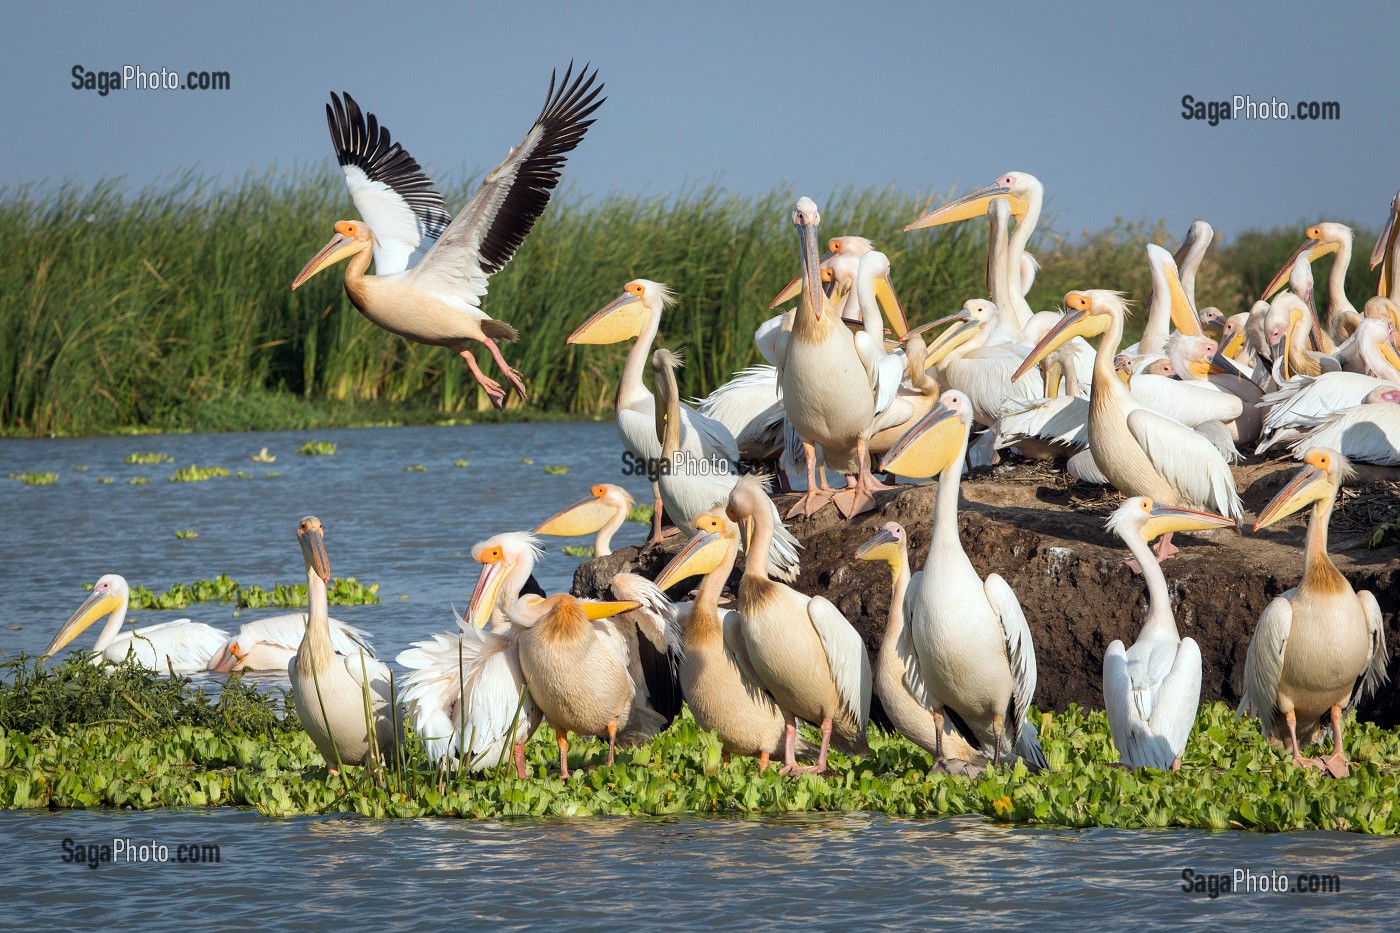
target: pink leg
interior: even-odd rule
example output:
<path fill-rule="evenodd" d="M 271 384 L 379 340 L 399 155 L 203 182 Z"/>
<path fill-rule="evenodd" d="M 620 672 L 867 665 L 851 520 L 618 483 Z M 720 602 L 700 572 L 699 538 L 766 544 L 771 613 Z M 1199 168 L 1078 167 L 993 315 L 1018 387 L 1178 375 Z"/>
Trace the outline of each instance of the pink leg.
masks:
<path fill-rule="evenodd" d="M 608 740 L 608 753 L 606 765 L 610 767 L 614 765 L 617 730 L 618 727 L 616 719 L 608 724 L 607 728 Z"/>
<path fill-rule="evenodd" d="M 833 498 L 838 509 L 847 519 L 874 509 L 876 503 L 872 491 L 873 478 L 869 470 L 868 442 L 861 438 L 857 443 L 856 453 L 860 468 L 853 484 L 848 478 L 848 487 L 834 494 Z"/>
<path fill-rule="evenodd" d="M 519 373 L 505 361 L 497 343 L 494 339 L 488 337 L 483 339 L 483 343 L 488 349 L 503 374 L 523 401 L 528 398 L 523 382 Z"/>
<path fill-rule="evenodd" d="M 812 773 L 821 774 L 826 771 L 826 765 L 832 728 L 832 720 L 826 717 L 821 724 L 821 731 L 822 739 L 818 758 L 815 766 L 812 770 Z"/>
<path fill-rule="evenodd" d="M 471 352 L 465 349 L 461 349 L 457 351 L 467 364 L 473 376 L 486 392 L 493 406 L 498 410 L 503 408 L 505 395 L 504 391 L 499 383 L 485 375 L 480 368 Z"/>
<path fill-rule="evenodd" d="M 1333 750 L 1332 754 L 1320 757 L 1320 762 L 1330 775 L 1339 779 L 1349 776 L 1348 760 L 1345 753 L 1342 741 L 1341 727 L 1342 713 L 1340 707 L 1334 706 L 1330 709 L 1331 719 L 1331 728 L 1333 740 Z"/>
<path fill-rule="evenodd" d="M 815 514 L 830 500 L 831 494 L 825 485 L 824 469 L 821 476 L 819 487 L 815 445 L 804 441 L 803 445 L 807 466 L 807 491 L 792 507 L 785 517 L 789 519 L 796 517 L 809 517 Z"/>
<path fill-rule="evenodd" d="M 522 743 L 515 743 L 513 749 L 517 773 L 518 777 L 523 780 L 527 777 L 527 771 L 524 753 L 525 745 Z"/>
<path fill-rule="evenodd" d="M 1173 534 L 1170 532 L 1160 538 L 1154 550 L 1156 556 L 1159 564 L 1178 553 L 1178 549 L 1169 542 Z"/>
<path fill-rule="evenodd" d="M 796 773 L 799 769 L 795 755 L 797 730 L 795 717 L 785 714 L 785 730 L 784 765 L 779 773 L 785 775 Z"/>
<path fill-rule="evenodd" d="M 1174 759 L 1170 767 L 1170 770 L 1175 771 L 1179 771 L 1181 768 L 1182 759 L 1180 755 L 1177 755 Z"/>
<path fill-rule="evenodd" d="M 1320 766 L 1321 762 L 1316 759 L 1304 758 L 1301 754 L 1300 747 L 1296 733 L 1296 713 L 1290 709 L 1285 716 L 1289 731 L 1294 763 L 1296 767 Z"/>
<path fill-rule="evenodd" d="M 568 749 L 568 743 L 564 734 L 560 733 L 557 737 L 557 743 L 559 748 L 560 758 L 560 777 L 566 780 L 569 778 L 569 773 L 567 761 Z"/>

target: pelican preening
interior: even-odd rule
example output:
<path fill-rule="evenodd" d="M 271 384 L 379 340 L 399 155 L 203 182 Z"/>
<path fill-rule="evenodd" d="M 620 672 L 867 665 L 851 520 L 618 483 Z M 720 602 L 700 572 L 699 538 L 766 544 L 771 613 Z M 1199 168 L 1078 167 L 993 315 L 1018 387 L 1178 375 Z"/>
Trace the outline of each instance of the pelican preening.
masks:
<path fill-rule="evenodd" d="M 468 346 L 469 340 L 483 344 L 521 399 L 528 397 L 521 377 L 504 359 L 497 341 L 516 339 L 516 328 L 488 316 L 479 308 L 490 278 L 510 260 L 548 203 L 566 157 L 582 139 L 603 99 L 597 97 L 603 88 L 585 66 L 574 79 L 572 65 L 559 82 L 552 76 L 544 107 L 528 133 L 490 174 L 455 219 L 450 221 L 441 196 L 411 156 L 369 115 L 367 120 L 348 93 L 343 104 L 334 94 L 326 110 L 331 134 L 355 204 L 363 219 L 337 221 L 334 236 L 293 281 L 293 290 L 322 270 L 348 258 L 344 285 L 351 302 L 374 324 L 415 342 L 448 347 L 459 353 L 496 408 L 504 407 L 505 390 L 482 372 Z M 373 251 L 377 275 L 366 275 Z"/>
<path fill-rule="evenodd" d="M 105 574 L 97 580 L 89 597 L 63 625 L 43 653 L 44 658 L 51 656 L 68 644 L 97 620 L 106 616 L 108 620 L 93 647 L 93 661 L 119 664 L 129 657 L 138 666 L 161 672 L 185 673 L 205 670 L 228 639 L 228 634 L 208 625 L 184 619 L 160 623 L 119 634 L 129 606 L 129 587 L 125 578 L 117 574 Z"/>

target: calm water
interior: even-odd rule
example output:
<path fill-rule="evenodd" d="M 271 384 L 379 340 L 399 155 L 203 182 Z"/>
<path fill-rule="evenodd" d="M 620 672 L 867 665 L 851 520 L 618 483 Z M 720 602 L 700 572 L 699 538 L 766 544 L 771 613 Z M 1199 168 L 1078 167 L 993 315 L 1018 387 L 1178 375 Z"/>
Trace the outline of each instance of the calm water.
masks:
<path fill-rule="evenodd" d="M 98 923 L 171 928 L 198 919 L 223 927 L 274 922 L 435 927 L 485 921 L 504 926 L 673 926 L 685 928 L 773 927 L 803 922 L 825 928 L 883 925 L 917 929 L 993 919 L 997 927 L 1113 929 L 1130 913 L 1139 927 L 1169 927 L 1197 917 L 1215 926 L 1254 921 L 1318 927 L 1391 926 L 1400 911 L 1400 842 L 1329 833 L 1283 835 L 1005 829 L 973 819 L 904 821 L 860 814 L 761 820 L 372 821 L 356 818 L 268 819 L 247 811 L 0 813 L 0 898 L 5 916 L 32 928 L 67 928 Z M 645 502 L 646 482 L 620 476 L 616 433 L 609 423 L 344 430 L 230 435 L 0 441 L 0 613 L 0 654 L 38 653 L 100 574 L 117 571 L 153 590 L 226 573 L 247 585 L 300 582 L 303 571 L 294 523 L 309 512 L 324 520 L 334 573 L 381 584 L 380 606 L 336 608 L 337 615 L 368 629 L 388 659 L 416 638 L 451 627 L 450 607 L 464 608 L 476 575 L 470 545 L 496 532 L 528 528 L 602 481 L 622 482 Z M 1208 875 L 1242 869 L 1340 875 L 1342 893 L 1196 896 L 1180 890 L 1186 867 Z M 95 869 L 63 862 L 65 837 L 83 845 L 126 839 L 134 843 L 218 845 L 218 865 L 104 864 Z M 566 589 L 576 565 L 553 538 L 539 575 L 547 590 Z M 197 483 L 167 482 L 175 467 L 193 463 L 255 473 Z M 143 623 L 186 615 L 221 626 L 237 624 L 229 607 L 196 606 L 182 613 L 135 612 Z M 29 487 L 2 477 L 27 470 L 58 472 L 55 486 Z M 168 452 L 177 462 L 146 467 L 121 463 L 133 451 Z M 333 458 L 295 455 L 308 439 L 338 442 Z M 264 445 L 279 458 L 273 465 L 248 461 Z M 642 540 L 645 528 L 628 524 L 618 541 Z M 546 463 L 571 467 L 562 477 L 543 473 Z M 198 531 L 196 539 L 175 539 L 177 528 Z"/>

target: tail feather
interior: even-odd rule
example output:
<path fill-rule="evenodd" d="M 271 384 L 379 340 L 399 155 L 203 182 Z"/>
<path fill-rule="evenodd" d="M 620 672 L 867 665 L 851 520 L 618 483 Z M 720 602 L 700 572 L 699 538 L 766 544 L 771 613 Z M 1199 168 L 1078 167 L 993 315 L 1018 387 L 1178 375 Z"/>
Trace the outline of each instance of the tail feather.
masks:
<path fill-rule="evenodd" d="M 1029 770 L 1033 772 L 1049 771 L 1050 767 L 1039 742 L 1038 732 L 1033 724 L 1028 721 L 1023 723 L 1014 746 L 1014 752 L 1024 760 Z"/>
<path fill-rule="evenodd" d="M 481 322 L 481 330 L 486 337 L 498 341 L 513 342 L 518 340 L 519 335 L 517 329 L 508 323 L 492 319 L 486 319 Z"/>

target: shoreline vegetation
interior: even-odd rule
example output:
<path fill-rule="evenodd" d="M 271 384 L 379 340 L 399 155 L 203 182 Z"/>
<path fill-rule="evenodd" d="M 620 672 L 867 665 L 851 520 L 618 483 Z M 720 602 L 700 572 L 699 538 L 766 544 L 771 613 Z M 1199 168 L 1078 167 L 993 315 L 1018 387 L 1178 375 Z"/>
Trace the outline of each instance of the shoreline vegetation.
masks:
<path fill-rule="evenodd" d="M 871 731 L 871 753 L 860 760 L 834 753 L 827 777 L 780 778 L 775 767 L 760 775 L 752 758 L 723 763 L 718 740 L 685 716 L 647 746 L 619 750 L 616 766 L 604 767 L 605 744 L 580 741 L 572 755 L 576 773 L 568 782 L 558 779 L 551 731 L 544 725 L 527 747 L 528 779 L 518 780 L 509 761 L 476 775 L 442 771 L 430 764 L 420 742 L 410 734 L 404 753 L 378 770 L 354 767 L 332 776 L 297 720 L 286 692 L 263 692 L 236 677 L 221 685 L 217 699 L 183 678 L 167 678 L 131 666 L 97 667 L 76 653 L 60 664 L 21 658 L 5 662 L 0 687 L 0 809 L 250 807 L 267 816 L 357 813 L 377 818 L 720 814 L 737 817 L 820 811 L 879 812 L 903 818 L 977 814 L 992 822 L 1054 828 L 1108 827 L 1270 831 L 1337 830 L 1384 836 L 1400 834 L 1400 806 L 1391 793 L 1393 763 L 1400 758 L 1400 733 L 1360 722 L 1347 728 L 1353 775 L 1340 783 L 1292 765 L 1283 752 L 1266 745 L 1254 720 L 1237 719 L 1224 703 L 1203 704 L 1180 772 L 1130 771 L 1117 765 L 1103 712 L 1073 709 L 1037 717 L 1052 772 L 1032 776 L 1021 764 L 968 777 L 931 772 L 932 757 L 900 736 Z"/>
<path fill-rule="evenodd" d="M 796 259 L 788 217 L 796 193 L 787 187 L 759 196 L 737 195 L 715 185 L 693 187 L 673 196 L 557 196 L 509 266 L 493 278 L 483 309 L 518 328 L 521 339 L 504 350 L 529 387 L 531 402 L 494 413 L 454 353 L 407 342 L 370 324 L 347 302 L 338 274 L 320 277 L 291 293 L 290 280 L 326 238 L 333 222 L 353 212 L 338 172 L 306 171 L 252 175 L 224 187 L 194 174 L 128 195 L 115 179 L 90 188 L 38 186 L 0 189 L 0 233 L 13 250 L 0 271 L 0 436 L 271 430 L 590 418 L 609 413 L 626 347 L 570 347 L 563 338 L 637 276 L 663 281 L 680 299 L 663 322 L 661 342 L 692 354 L 681 375 L 683 395 L 703 395 L 758 358 L 751 336 L 773 295 L 796 273 Z M 913 324 L 942 316 L 984 293 L 985 228 L 975 223 L 904 234 L 901 228 L 942 197 L 869 189 L 847 189 L 827 194 L 822 204 L 826 230 L 868 236 L 891 257 L 895 285 Z M 1112 227 L 1068 237 L 1054 230 L 1053 209 L 1030 245 L 1042 265 L 1029 299 L 1034 308 L 1053 308 L 1071 287 L 1124 289 L 1139 308 L 1150 293 L 1144 243 L 1174 248 L 1186 231 L 1120 218 Z M 1301 239 L 1305 225 L 1329 218 L 1309 218 L 1269 231 L 1228 232 L 1207 254 L 1196 285 L 1200 303 L 1234 313 L 1247 308 Z M 1375 276 L 1359 258 L 1347 274 L 1352 295 L 1373 294 Z M 460 206 L 476 182 L 448 185 L 447 203 Z M 1327 302 L 1325 274 L 1318 272 L 1317 302 Z M 1357 243 L 1370 243 L 1375 230 L 1358 227 Z"/>

